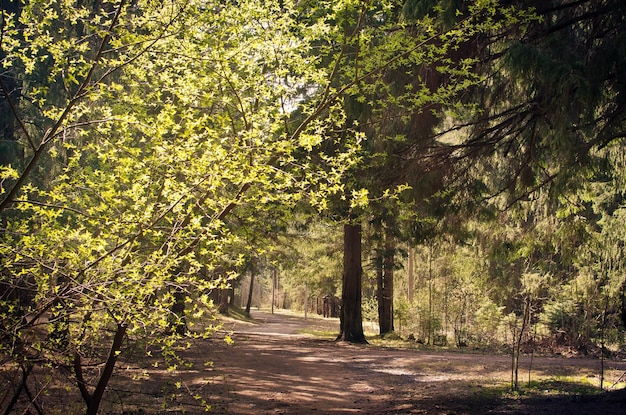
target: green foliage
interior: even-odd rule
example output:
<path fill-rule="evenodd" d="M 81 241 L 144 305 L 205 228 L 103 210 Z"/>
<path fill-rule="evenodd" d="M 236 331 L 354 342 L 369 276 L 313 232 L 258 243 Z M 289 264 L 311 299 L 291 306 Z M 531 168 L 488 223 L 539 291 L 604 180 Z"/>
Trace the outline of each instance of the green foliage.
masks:
<path fill-rule="evenodd" d="M 154 342 L 171 358 L 178 335 L 205 336 L 215 331 L 211 293 L 227 286 L 247 256 L 234 208 L 260 224 L 264 213 L 292 206 L 306 194 L 321 205 L 352 160 L 358 145 L 351 139 L 323 159 L 335 174 L 322 177 L 293 157 L 298 150 L 306 154 L 325 140 L 328 130 L 341 122 L 341 110 L 322 100 L 319 104 L 333 111 L 292 126 L 290 112 L 301 103 L 301 88 L 329 81 L 325 67 L 316 67 L 311 51 L 320 34 L 315 22 L 297 22 L 293 4 L 249 1 L 235 5 L 218 2 L 100 2 L 87 4 L 51 1 L 31 1 L 21 7 L 19 21 L 3 12 L 2 64 L 22 85 L 21 97 L 13 102 L 20 130 L 19 141 L 24 147 L 24 168 L 18 164 L 2 165 L 1 291 L 2 353 L 18 359 L 69 363 L 105 360 L 110 329 L 122 327 L 126 340 Z"/>
<path fill-rule="evenodd" d="M 338 228 L 330 223 L 321 222 L 312 224 L 305 230 L 299 230 L 297 238 L 293 238 L 290 242 L 293 250 L 293 263 L 284 263 L 283 268 L 282 287 L 286 292 L 293 308 L 299 309 L 304 303 L 303 295 L 305 291 L 304 286 L 310 298 L 321 298 L 327 295 L 338 296 L 340 292 L 342 268 L 342 246 L 341 235 Z"/>

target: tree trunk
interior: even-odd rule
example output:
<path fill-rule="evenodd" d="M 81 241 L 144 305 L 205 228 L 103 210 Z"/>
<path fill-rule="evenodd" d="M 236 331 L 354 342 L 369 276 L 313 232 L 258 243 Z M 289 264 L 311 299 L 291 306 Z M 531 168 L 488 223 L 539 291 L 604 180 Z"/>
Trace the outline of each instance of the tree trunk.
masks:
<path fill-rule="evenodd" d="M 379 332 L 380 336 L 390 333 L 394 331 L 393 318 L 393 285 L 394 251 L 395 247 L 393 241 L 393 237 L 388 234 L 387 230 L 385 230 L 385 238 L 384 247 L 378 255 L 376 259 L 377 271 L 377 296 L 378 308 Z"/>
<path fill-rule="evenodd" d="M 384 300 L 384 269 L 383 271 L 384 256 L 382 250 L 378 250 L 375 258 L 376 278 L 377 287 L 376 294 L 377 305 L 379 325 L 379 334 L 382 335 L 384 334 L 383 326 L 385 301 Z"/>
<path fill-rule="evenodd" d="M 22 376 L 21 381 L 15 392 L 13 396 L 4 410 L 3 415 L 9 415 L 13 411 L 14 407 L 18 401 L 23 391 L 27 390 L 27 380 L 34 366 L 32 362 L 26 361 L 24 362 L 20 362 L 20 368 L 15 370 L 20 370 L 21 368 Z M 31 399 L 31 403 L 35 403 L 33 399 Z M 38 408 L 38 405 L 35 407 Z"/>
<path fill-rule="evenodd" d="M 344 227 L 344 265 L 342 285 L 342 304 L 340 316 L 340 333 L 336 341 L 345 341 L 353 343 L 367 343 L 364 335 L 362 323 L 361 288 L 362 273 L 361 254 L 361 225 L 346 224 Z"/>
<path fill-rule="evenodd" d="M 393 294 L 394 272 L 394 252 L 395 248 L 394 244 L 393 237 L 388 234 L 385 237 L 385 248 L 383 257 L 382 292 L 382 312 L 379 316 L 380 335 L 382 335 L 390 333 L 394 331 L 393 312 Z"/>
<path fill-rule="evenodd" d="M 621 311 L 620 316 L 622 320 L 622 328 L 625 330 L 622 330 L 622 342 L 624 342 L 623 337 L 626 332 L 626 281 L 622 282 L 622 307 Z"/>
<path fill-rule="evenodd" d="M 429 243 L 429 255 L 428 259 L 429 263 L 428 274 L 428 306 L 427 335 L 427 344 L 432 345 L 433 334 L 433 299 L 432 301 L 433 293 L 433 243 L 431 240 Z"/>
<path fill-rule="evenodd" d="M 277 280 L 277 272 L 275 267 L 274 266 L 272 273 L 272 298 L 271 309 L 271 313 L 274 314 L 275 304 L 275 295 Z"/>
<path fill-rule="evenodd" d="M 186 322 L 185 308 L 185 304 L 186 296 L 182 289 L 176 288 L 173 295 L 174 299 L 174 302 L 171 307 L 172 317 L 170 323 L 170 330 L 180 335 L 184 335 L 188 332 L 188 328 Z"/>
<path fill-rule="evenodd" d="M 308 316 L 308 309 L 309 305 L 308 300 L 308 287 L 305 283 L 304 292 L 304 319 L 306 320 Z"/>
<path fill-rule="evenodd" d="M 77 351 L 74 357 L 74 368 L 77 384 L 84 400 L 87 406 L 86 415 L 97 415 L 104 393 L 113 373 L 116 362 L 120 352 L 127 328 L 127 324 L 118 324 L 110 351 L 101 375 L 92 395 L 88 392 L 87 385 L 83 377 L 81 358 Z"/>
<path fill-rule="evenodd" d="M 251 305 L 253 296 L 253 292 L 255 275 L 255 270 L 254 265 L 251 265 L 250 272 L 250 282 L 249 289 L 246 306 L 245 311 L 245 312 L 249 317 L 250 313 Z"/>
<path fill-rule="evenodd" d="M 221 314 L 227 314 L 229 309 L 229 298 L 230 290 L 227 288 L 223 288 L 219 289 L 219 295 L 218 293 L 219 301 L 218 312 Z"/>
<path fill-rule="evenodd" d="M 521 351 L 521 345 L 523 340 L 523 336 L 530 321 L 530 313 L 531 301 L 530 297 L 526 297 L 524 301 L 524 306 L 522 318 L 522 322 L 520 330 L 516 337 L 514 332 L 514 341 L 512 359 L 512 390 L 519 390 L 519 378 L 518 374 L 519 370 L 519 363 Z"/>
<path fill-rule="evenodd" d="M 408 262 L 407 266 L 408 270 L 408 285 L 407 294 L 409 306 L 413 305 L 414 287 L 414 252 L 413 247 L 409 244 L 408 253 Z"/>

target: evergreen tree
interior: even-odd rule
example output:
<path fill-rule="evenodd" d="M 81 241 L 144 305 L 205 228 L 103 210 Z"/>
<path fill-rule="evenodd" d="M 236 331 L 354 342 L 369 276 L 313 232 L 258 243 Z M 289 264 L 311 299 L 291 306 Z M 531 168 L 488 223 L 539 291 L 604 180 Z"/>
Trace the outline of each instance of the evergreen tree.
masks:
<path fill-rule="evenodd" d="M 570 180 L 598 161 L 592 152 L 614 141 L 621 141 L 624 137 L 625 90 L 623 80 L 626 69 L 624 27 L 626 23 L 626 5 L 618 0 L 564 2 L 560 1 L 530 1 L 522 2 L 522 7 L 534 7 L 539 18 L 524 29 L 514 24 L 492 38 L 482 41 L 481 56 L 483 72 L 489 84 L 477 89 L 479 111 L 467 120 L 471 130 L 470 138 L 460 145 L 458 161 L 478 153 L 490 157 L 489 167 L 492 177 L 486 184 L 497 192 L 509 193 L 509 197 L 503 201 L 503 206 L 508 206 L 542 186 L 551 185 L 554 197 L 563 191 L 575 188 L 579 180 Z M 463 128 L 460 121 L 457 127 Z"/>

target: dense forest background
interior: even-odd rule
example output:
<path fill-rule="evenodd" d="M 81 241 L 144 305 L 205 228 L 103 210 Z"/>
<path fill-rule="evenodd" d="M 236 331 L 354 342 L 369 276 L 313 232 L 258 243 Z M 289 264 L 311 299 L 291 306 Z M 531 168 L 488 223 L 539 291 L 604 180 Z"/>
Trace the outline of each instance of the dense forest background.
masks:
<path fill-rule="evenodd" d="M 1 362 L 15 385 L 6 395 L 8 404 L 30 394 L 27 379 L 39 367 L 58 372 L 79 390 L 88 414 L 96 414 L 120 353 L 131 347 L 158 348 L 170 365 L 181 338 L 211 336 L 219 323 L 212 317 L 230 305 L 301 308 L 313 312 L 341 302 L 339 340 L 365 342 L 362 320 L 377 321 L 381 336 L 394 332 L 426 344 L 458 346 L 564 349 L 602 355 L 623 350 L 626 319 L 624 184 L 626 177 L 626 5 L 620 0 L 560 0 L 254 1 L 0 0 L 0 320 Z"/>

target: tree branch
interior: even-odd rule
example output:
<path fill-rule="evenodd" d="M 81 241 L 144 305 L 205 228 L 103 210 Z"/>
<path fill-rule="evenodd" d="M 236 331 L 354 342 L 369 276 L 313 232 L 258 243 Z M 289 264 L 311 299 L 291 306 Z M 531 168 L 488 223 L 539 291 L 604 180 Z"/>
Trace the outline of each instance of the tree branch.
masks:
<path fill-rule="evenodd" d="M 35 151 L 36 147 L 33 140 L 29 133 L 23 120 L 19 115 L 16 107 L 14 102 L 10 96 L 10 92 L 6 86 L 1 76 L 0 77 L 0 88 L 8 103 L 12 113 L 19 124 L 20 128 L 23 132 L 32 150 Z"/>
<path fill-rule="evenodd" d="M 8 192 L 6 196 L 0 203 L 0 213 L 14 202 L 14 198 L 24 185 L 28 177 L 37 164 L 40 158 L 44 154 L 47 145 L 57 134 L 66 118 L 67 118 L 74 107 L 80 100 L 88 89 L 95 71 L 102 57 L 103 52 L 106 45 L 109 41 L 116 26 L 125 4 L 127 0 L 121 0 L 107 31 L 101 41 L 90 68 L 74 96 L 68 103 L 63 112 L 52 127 L 44 133 L 41 142 L 35 149 L 32 157 L 27 164 L 24 170 Z"/>
<path fill-rule="evenodd" d="M 126 333 L 127 327 L 126 323 L 118 323 L 112 345 L 105 366 L 91 398 L 88 404 L 88 409 L 85 415 L 96 415 L 107 385 L 113 373 L 114 368 L 121 349 L 122 344 Z"/>
<path fill-rule="evenodd" d="M 81 357 L 78 351 L 75 351 L 74 354 L 73 365 L 74 373 L 76 377 L 76 382 L 79 389 L 81 395 L 87 406 L 88 406 L 91 401 L 92 397 L 87 388 L 82 369 Z"/>

